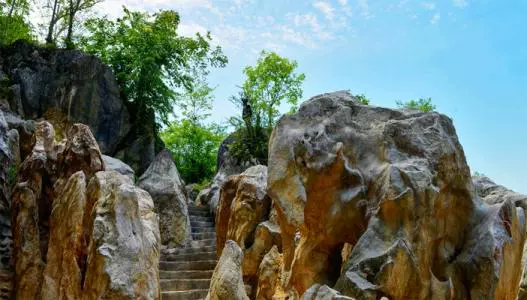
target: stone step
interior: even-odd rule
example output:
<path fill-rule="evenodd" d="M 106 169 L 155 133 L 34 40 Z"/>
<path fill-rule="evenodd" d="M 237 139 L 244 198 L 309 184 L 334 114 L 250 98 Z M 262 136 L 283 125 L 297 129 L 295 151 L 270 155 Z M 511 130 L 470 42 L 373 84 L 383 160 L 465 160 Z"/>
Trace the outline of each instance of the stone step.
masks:
<path fill-rule="evenodd" d="M 198 240 L 215 239 L 216 237 L 215 232 L 203 232 L 199 233 L 192 233 L 192 239 L 194 240 Z"/>
<path fill-rule="evenodd" d="M 215 228 L 213 227 L 194 227 L 190 229 L 192 233 L 209 232 L 215 232 Z"/>
<path fill-rule="evenodd" d="M 216 240 L 215 238 L 213 239 L 194 240 L 190 241 L 190 247 L 193 248 L 198 248 L 211 246 L 215 246 L 216 244 Z"/>
<path fill-rule="evenodd" d="M 160 271 L 160 279 L 208 279 L 212 278 L 213 270 L 192 270 L 190 271 Z"/>
<path fill-rule="evenodd" d="M 202 211 L 198 210 L 199 211 L 194 210 L 194 211 L 189 210 L 189 215 L 192 216 L 198 216 L 211 217 L 212 219 L 212 215 L 207 209 L 206 211 Z"/>
<path fill-rule="evenodd" d="M 208 289 L 203 289 L 199 290 L 179 291 L 172 291 L 162 292 L 162 300 L 188 300 L 201 299 L 205 299 L 208 293 Z"/>
<path fill-rule="evenodd" d="M 194 221 L 190 220 L 192 229 L 194 227 L 214 227 L 214 223 L 213 222 L 201 221 Z"/>
<path fill-rule="evenodd" d="M 162 291 L 181 291 L 201 289 L 208 289 L 210 285 L 210 278 L 208 279 L 166 279 L 160 280 L 160 286 Z"/>
<path fill-rule="evenodd" d="M 210 251 L 212 252 L 199 252 L 183 254 L 169 254 L 161 255 L 161 256 L 160 260 L 165 261 L 189 261 L 208 260 L 212 260 L 216 259 L 216 252 Z"/>
<path fill-rule="evenodd" d="M 170 254 L 172 255 L 185 254 L 189 254 L 199 252 L 214 252 L 216 251 L 215 244 L 214 245 L 210 245 L 198 247 L 188 247 L 178 248 L 166 249 L 162 251 L 162 255 L 166 255 Z"/>
<path fill-rule="evenodd" d="M 205 222 L 214 222 L 213 218 L 209 216 L 195 216 L 191 215 L 190 217 L 190 221 Z"/>
<path fill-rule="evenodd" d="M 217 260 L 201 260 L 199 261 L 176 261 L 178 262 L 170 261 L 160 261 L 159 266 L 159 270 L 170 271 L 176 271 L 199 270 L 212 270 L 216 267 Z"/>

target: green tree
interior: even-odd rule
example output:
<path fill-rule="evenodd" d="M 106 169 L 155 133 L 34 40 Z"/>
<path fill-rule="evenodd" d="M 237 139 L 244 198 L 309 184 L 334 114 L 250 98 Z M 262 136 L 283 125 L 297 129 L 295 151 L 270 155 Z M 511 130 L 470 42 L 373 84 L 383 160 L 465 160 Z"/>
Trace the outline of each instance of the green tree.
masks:
<path fill-rule="evenodd" d="M 132 12 L 124 7 L 124 16 L 114 21 L 107 20 L 103 18 L 93 19 L 86 22 L 86 28 L 89 35 L 80 39 L 80 45 L 86 52 L 96 55 L 112 68 L 115 74 L 123 95 L 129 102 L 135 112 L 136 119 L 140 121 L 155 113 L 161 122 L 168 123 L 168 117 L 173 111 L 173 105 L 180 96 L 193 91 L 197 80 L 208 74 L 210 67 L 224 67 L 227 61 L 220 47 L 213 48 L 210 44 L 211 39 L 210 34 L 203 36 L 198 34 L 193 38 L 178 35 L 177 30 L 180 20 L 178 13 L 170 10 L 151 14 L 139 12 Z"/>
<path fill-rule="evenodd" d="M 0 44 L 4 45 L 8 45 L 19 39 L 33 40 L 32 28 L 27 21 L 31 2 L 28 0 L 7 0 L 4 2 L 0 2 Z"/>
<path fill-rule="evenodd" d="M 302 84 L 305 79 L 305 74 L 295 72 L 298 66 L 297 62 L 280 56 L 273 52 L 262 51 L 256 65 L 247 67 L 243 70 L 246 77 L 240 95 L 231 97 L 231 101 L 237 105 L 242 111 L 241 117 L 230 117 L 230 124 L 236 129 L 233 134 L 234 138 L 229 148 L 230 153 L 241 162 L 267 164 L 268 148 L 268 140 L 279 114 L 279 107 L 284 101 L 290 105 L 290 111 L 294 111 L 299 100 L 303 96 Z"/>
<path fill-rule="evenodd" d="M 432 111 L 436 109 L 436 106 L 432 103 L 432 99 L 430 98 L 421 98 L 418 100 L 410 100 L 406 102 L 398 101 L 396 101 L 396 103 L 399 108 L 410 109 L 415 109 L 420 110 L 424 112 L 428 112 Z"/>
<path fill-rule="evenodd" d="M 264 122 L 270 132 L 279 114 L 278 108 L 284 100 L 294 108 L 303 94 L 302 88 L 302 84 L 306 76 L 302 73 L 299 74 L 295 73 L 298 66 L 297 62 L 280 56 L 273 52 L 262 51 L 255 67 L 249 66 L 244 69 L 246 79 L 243 85 L 243 90 L 250 102 L 253 112 L 257 118 Z"/>
<path fill-rule="evenodd" d="M 89 10 L 99 3 L 103 2 L 105 0 L 67 0 L 64 16 L 66 20 L 67 24 L 67 31 L 65 39 L 65 44 L 68 49 L 74 49 L 73 35 L 74 25 L 77 20 L 79 13 Z"/>
<path fill-rule="evenodd" d="M 212 89 L 205 85 L 201 85 L 192 92 L 177 100 L 184 119 L 176 121 L 171 124 L 161 133 L 161 137 L 166 146 L 172 153 L 176 164 L 181 175 L 186 182 L 195 183 L 199 183 L 210 180 L 214 175 L 216 168 L 217 152 L 220 145 L 225 136 L 223 128 L 215 124 L 206 125 L 203 120 L 207 118 L 212 107 L 212 98 L 211 93 Z"/>

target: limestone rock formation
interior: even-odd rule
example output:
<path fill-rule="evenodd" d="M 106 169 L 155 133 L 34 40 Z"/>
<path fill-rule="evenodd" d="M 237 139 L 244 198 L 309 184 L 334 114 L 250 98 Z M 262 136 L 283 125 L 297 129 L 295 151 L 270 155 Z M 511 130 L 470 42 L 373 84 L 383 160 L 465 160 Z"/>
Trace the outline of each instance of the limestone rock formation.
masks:
<path fill-rule="evenodd" d="M 96 200 L 91 217 L 93 223 L 89 238 L 86 275 L 83 287 L 83 299 L 160 299 L 159 272 L 160 239 L 158 225 L 159 219 L 154 210 L 153 200 L 147 192 L 137 187 L 133 186 L 127 178 L 113 171 L 98 172 L 90 183 L 88 190 L 90 197 L 96 196 L 87 202 L 92 203 Z"/>
<path fill-rule="evenodd" d="M 341 295 L 339 292 L 331 288 L 326 285 L 315 284 L 310 288 L 306 291 L 302 297 L 302 300 L 354 300 L 354 298 L 349 297 Z"/>
<path fill-rule="evenodd" d="M 160 241 L 157 216 L 154 211 L 153 201 L 147 192 L 134 186 L 130 179 L 114 171 L 103 171 L 104 165 L 98 146 L 88 126 L 80 124 L 72 125 L 64 140 L 57 141 L 53 126 L 46 122 L 39 122 L 36 129 L 33 150 L 22 163 L 12 197 L 15 299 L 128 299 L 132 298 L 155 299 L 160 298 L 158 269 Z"/>
<path fill-rule="evenodd" d="M 269 252 L 265 255 L 260 264 L 258 270 L 258 280 L 256 296 L 256 300 L 272 299 L 273 297 L 280 289 L 281 272 L 283 267 L 283 258 L 279 251 L 277 246 L 273 246 Z"/>
<path fill-rule="evenodd" d="M 241 266 L 243 258 L 243 253 L 240 247 L 233 240 L 228 240 L 224 245 L 222 254 L 214 271 L 212 277 L 208 295 L 206 299 L 209 300 L 248 300 L 249 298 L 246 293 L 242 276 Z"/>
<path fill-rule="evenodd" d="M 185 187 L 184 183 L 181 179 L 178 171 L 173 161 L 171 153 L 167 150 L 162 150 L 156 157 L 145 173 L 139 179 L 138 186 L 149 192 L 154 200 L 155 206 L 159 214 L 161 238 L 162 244 L 171 247 L 187 245 L 191 238 L 191 231 Z"/>
<path fill-rule="evenodd" d="M 96 57 L 87 55 L 79 51 L 42 48 L 23 41 L 19 41 L 7 47 L 0 47 L 0 108 L 6 109 L 26 119 L 46 118 L 56 126 L 57 133 L 61 135 L 58 124 L 65 122 L 68 126 L 75 123 L 87 124 L 91 129 L 103 153 L 114 156 L 119 153 L 124 160 L 137 170 L 143 172 L 154 158 L 155 135 L 153 129 L 155 120 L 153 114 L 149 119 L 135 120 L 135 116 L 129 114 L 126 104 L 120 97 L 119 87 L 111 70 Z"/>
<path fill-rule="evenodd" d="M 248 169 L 240 175 L 231 176 L 221 189 L 220 201 L 216 218 L 216 245 L 219 257 L 226 240 L 233 240 L 244 250 L 254 242 L 254 238 L 253 234 L 257 225 L 268 217 L 271 203 L 266 191 L 267 187 L 267 167 L 259 165 Z"/>
<path fill-rule="evenodd" d="M 359 104 L 348 92 L 338 92 L 314 97 L 302 105 L 296 114 L 281 117 L 270 139 L 268 192 L 275 204 L 282 237 L 284 267 L 281 275 L 284 289 L 300 296 L 315 284 L 326 285 L 346 296 L 361 299 L 377 299 L 384 297 L 395 300 L 402 299 L 516 299 L 521 275 L 521 260 L 526 231 L 524 210 L 510 199 L 489 206 L 475 194 L 466 160 L 451 120 L 442 114 L 387 109 Z M 345 243 L 354 246 L 347 261 L 342 267 L 342 248 Z"/>
<path fill-rule="evenodd" d="M 196 198 L 197 205 L 210 205 L 211 213 L 215 215 L 219 205 L 220 193 L 223 184 L 228 180 L 229 176 L 239 174 L 243 172 L 248 168 L 256 164 L 238 162 L 236 158 L 231 155 L 229 151 L 229 146 L 233 141 L 233 136 L 231 135 L 224 140 L 221 144 L 218 152 L 217 165 L 217 171 L 209 186 L 201 191 Z"/>
<path fill-rule="evenodd" d="M 106 155 L 102 155 L 106 171 L 107 170 L 113 170 L 127 177 L 133 182 L 135 179 L 135 173 L 133 169 L 131 167 L 120 160 Z"/>

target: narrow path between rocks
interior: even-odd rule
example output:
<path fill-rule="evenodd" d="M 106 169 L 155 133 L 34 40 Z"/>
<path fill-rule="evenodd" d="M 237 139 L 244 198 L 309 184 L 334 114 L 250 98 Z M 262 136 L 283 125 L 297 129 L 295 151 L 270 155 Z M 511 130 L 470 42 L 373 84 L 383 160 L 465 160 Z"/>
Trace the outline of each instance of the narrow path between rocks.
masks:
<path fill-rule="evenodd" d="M 205 299 L 207 295 L 213 271 L 217 263 L 214 221 L 212 216 L 209 211 L 209 207 L 189 207 L 189 212 L 191 224 L 192 240 L 189 246 L 185 247 L 164 250 L 161 254 L 160 263 L 160 281 L 162 296 L 162 300 L 182 300 Z"/>

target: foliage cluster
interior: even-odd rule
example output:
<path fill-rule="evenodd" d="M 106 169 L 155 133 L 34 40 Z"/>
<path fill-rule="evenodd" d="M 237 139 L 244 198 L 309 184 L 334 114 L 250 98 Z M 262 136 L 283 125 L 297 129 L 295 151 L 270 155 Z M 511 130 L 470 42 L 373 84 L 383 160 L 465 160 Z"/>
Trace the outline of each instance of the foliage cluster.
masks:
<path fill-rule="evenodd" d="M 7 0 L 4 2 L 0 2 L 0 45 L 8 45 L 19 39 L 24 39 L 30 41 L 34 39 L 32 32 L 32 28 L 28 22 L 27 19 L 29 12 L 29 6 L 30 4 L 28 0 Z"/>
<path fill-rule="evenodd" d="M 399 108 L 410 109 L 414 109 L 426 112 L 434 111 L 437 107 L 432 103 L 432 99 L 430 97 L 428 98 L 421 98 L 417 100 L 410 100 L 406 102 L 398 101 L 396 101 L 396 103 Z"/>

